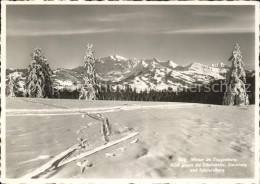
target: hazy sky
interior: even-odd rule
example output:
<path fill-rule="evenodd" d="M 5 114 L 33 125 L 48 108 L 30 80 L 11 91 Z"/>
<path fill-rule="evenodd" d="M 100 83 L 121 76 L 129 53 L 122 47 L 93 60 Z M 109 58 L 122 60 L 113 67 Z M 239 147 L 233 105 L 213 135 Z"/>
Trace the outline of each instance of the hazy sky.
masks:
<path fill-rule="evenodd" d="M 116 54 L 129 58 L 157 58 L 161 60 L 172 60 L 176 63 L 182 65 L 186 65 L 192 62 L 196 62 L 207 64 L 222 62 L 229 64 L 227 60 L 230 57 L 232 49 L 235 43 L 240 44 L 243 58 L 247 68 L 254 68 L 254 6 L 206 6 L 148 5 L 141 5 L 137 6 L 129 5 L 57 5 L 7 5 L 7 67 L 18 68 L 26 68 L 31 61 L 30 54 L 36 46 L 40 47 L 47 58 L 52 68 L 73 68 L 84 64 L 83 58 L 87 43 L 93 43 L 94 47 L 95 57 L 98 58 Z"/>

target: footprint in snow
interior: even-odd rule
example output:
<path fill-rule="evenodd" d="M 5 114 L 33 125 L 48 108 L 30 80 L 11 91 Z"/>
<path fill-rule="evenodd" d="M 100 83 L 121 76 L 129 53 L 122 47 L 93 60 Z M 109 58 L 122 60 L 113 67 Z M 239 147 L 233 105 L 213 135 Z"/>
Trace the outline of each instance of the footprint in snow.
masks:
<path fill-rule="evenodd" d="M 91 126 L 93 125 L 93 123 L 89 123 L 86 125 Z"/>
<path fill-rule="evenodd" d="M 117 150 L 122 152 L 123 151 L 127 149 L 128 148 L 122 147 L 120 148 L 117 149 Z"/>
<path fill-rule="evenodd" d="M 86 167 L 91 167 L 94 165 L 87 160 L 82 161 L 84 162 L 77 162 L 77 164 L 75 164 L 81 168 L 81 173 L 83 173 Z"/>
<path fill-rule="evenodd" d="M 114 153 L 107 153 L 105 154 L 106 158 L 117 156 L 116 155 L 115 153 Z"/>

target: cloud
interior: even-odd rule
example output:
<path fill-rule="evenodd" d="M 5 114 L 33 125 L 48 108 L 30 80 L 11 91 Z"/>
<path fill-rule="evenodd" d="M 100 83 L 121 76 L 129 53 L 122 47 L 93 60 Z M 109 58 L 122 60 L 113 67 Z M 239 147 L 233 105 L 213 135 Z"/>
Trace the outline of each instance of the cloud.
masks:
<path fill-rule="evenodd" d="M 254 17 L 245 15 L 246 16 L 235 16 L 227 13 L 221 15 L 217 13 L 212 14 L 204 12 L 205 13 L 196 13 L 201 16 L 201 19 L 197 19 L 195 23 L 189 25 L 185 24 L 177 28 L 173 29 L 169 29 L 163 32 L 163 33 L 168 34 L 213 34 L 244 33 L 251 33 L 255 32 L 254 19 Z M 194 21 L 195 22 L 195 18 Z"/>
<path fill-rule="evenodd" d="M 29 9 L 20 9 L 17 7 L 10 12 L 7 17 L 7 36 L 39 36 L 88 34 L 115 33 L 166 34 L 213 34 L 236 33 L 245 33 L 254 32 L 254 17 L 252 11 L 242 11 L 242 10 L 230 7 L 220 8 L 213 6 L 205 6 L 193 8 L 181 6 L 174 7 L 166 6 L 161 7 L 145 6 L 140 9 L 140 6 L 134 7 L 130 6 L 113 7 L 98 7 L 78 10 L 71 7 L 62 7 L 58 8 L 52 7 L 52 11 L 49 10 L 50 13 L 45 13 L 48 11 L 38 7 L 38 9 L 27 7 Z M 33 13 L 29 13 L 33 10 Z"/>
<path fill-rule="evenodd" d="M 22 17 L 18 20 L 10 19 L 7 22 L 7 36 L 45 36 L 66 35 L 88 34 L 92 34 L 107 33 L 115 31 L 115 29 L 111 27 L 99 26 L 95 24 L 91 24 L 85 23 L 89 19 L 85 19 L 85 22 L 79 19 L 75 20 L 71 19 L 70 20 L 66 19 L 61 19 L 63 20 L 57 19 L 45 19 L 40 21 L 36 19 L 27 19 Z"/>
<path fill-rule="evenodd" d="M 137 17 L 135 16 L 139 16 L 142 14 L 135 12 L 129 12 L 127 13 L 117 13 L 106 15 L 100 15 L 95 17 L 94 16 L 92 20 L 94 21 L 101 22 L 119 22 L 126 21 L 132 19 Z"/>
<path fill-rule="evenodd" d="M 165 34 L 220 34 L 237 33 L 253 33 L 254 31 L 254 29 L 244 28 L 243 27 L 239 28 L 216 28 L 212 27 L 214 28 L 195 28 L 189 29 L 173 30 L 162 32 Z"/>
<path fill-rule="evenodd" d="M 20 31 L 18 32 L 13 30 L 8 32 L 7 35 L 8 36 L 50 36 L 67 35 L 71 35 L 88 34 L 92 34 L 107 33 L 116 31 L 113 29 L 101 29 L 95 28 L 97 29 L 91 29 L 73 30 L 58 30 L 40 31 L 29 32 L 26 30 Z"/>

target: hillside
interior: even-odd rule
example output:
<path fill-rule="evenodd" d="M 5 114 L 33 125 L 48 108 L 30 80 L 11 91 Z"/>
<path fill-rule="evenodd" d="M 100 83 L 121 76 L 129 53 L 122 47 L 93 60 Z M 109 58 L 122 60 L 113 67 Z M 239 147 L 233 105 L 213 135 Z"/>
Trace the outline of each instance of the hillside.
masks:
<path fill-rule="evenodd" d="M 209 66 L 198 63 L 192 63 L 186 66 L 181 66 L 170 60 L 166 61 L 161 61 L 157 58 L 147 59 L 128 59 L 121 56 L 115 55 L 102 58 L 96 60 L 96 72 L 101 83 L 110 83 L 117 85 L 121 88 L 127 85 L 131 86 L 132 88 L 136 88 L 137 92 L 152 89 L 158 91 L 169 88 L 169 87 L 175 91 L 179 88 L 186 88 L 192 85 L 201 84 L 207 84 L 215 80 L 225 79 L 225 75 L 229 69 L 229 67 L 222 63 L 213 64 Z M 73 69 L 69 69 L 59 68 L 54 70 L 54 74 L 52 77 L 54 81 L 55 87 L 59 89 L 76 84 L 78 82 L 84 83 L 83 82 L 84 67 L 80 66 Z M 7 69 L 7 78 L 11 75 L 16 77 L 20 77 L 20 91 L 24 91 L 25 78 L 28 74 L 27 69 Z"/>

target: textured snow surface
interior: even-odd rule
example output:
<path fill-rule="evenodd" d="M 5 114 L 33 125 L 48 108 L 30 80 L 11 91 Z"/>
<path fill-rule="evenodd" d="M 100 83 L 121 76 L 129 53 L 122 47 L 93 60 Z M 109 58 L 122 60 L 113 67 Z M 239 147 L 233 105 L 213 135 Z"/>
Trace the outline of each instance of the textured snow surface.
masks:
<path fill-rule="evenodd" d="M 6 174 L 8 178 L 18 178 L 46 163 L 51 156 L 55 156 L 78 142 L 79 134 L 76 133 L 81 127 L 89 125 L 80 135 L 89 139 L 90 146 L 96 140 L 101 140 L 100 124 L 92 119 L 81 118 L 77 110 L 85 110 L 89 112 L 99 112 L 109 119 L 114 136 L 119 136 L 121 132 L 133 131 L 140 133 L 137 137 L 80 160 L 75 161 L 60 168 L 45 177 L 56 178 L 206 178 L 249 178 L 254 176 L 254 106 L 242 107 L 233 107 L 198 104 L 174 103 L 107 101 L 90 101 L 39 99 L 7 98 L 6 149 L 7 149 Z M 206 158 L 231 158 L 247 164 L 247 168 L 228 168 L 224 174 L 214 173 L 190 173 L 187 168 L 175 168 L 171 166 L 179 158 L 191 158 L 189 157 Z M 76 163 L 85 159 L 94 165 L 82 173 Z M 106 157 L 106 153 L 111 153 L 114 157 Z"/>

